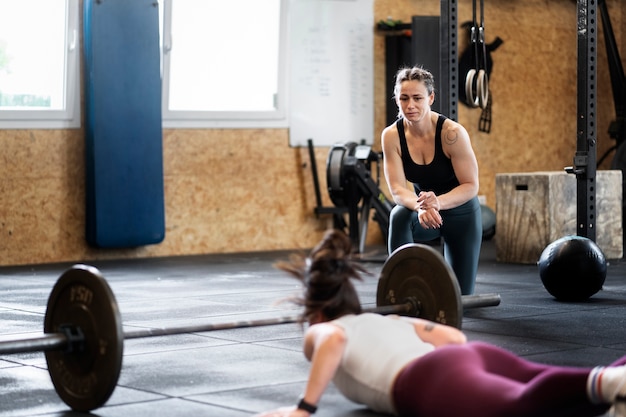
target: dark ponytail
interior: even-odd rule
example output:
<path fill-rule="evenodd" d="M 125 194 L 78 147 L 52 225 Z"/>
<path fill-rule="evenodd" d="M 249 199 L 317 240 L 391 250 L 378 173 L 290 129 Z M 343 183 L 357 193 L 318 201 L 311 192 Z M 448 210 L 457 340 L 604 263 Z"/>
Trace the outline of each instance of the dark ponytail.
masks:
<path fill-rule="evenodd" d="M 310 321 L 317 312 L 321 312 L 326 320 L 332 320 L 347 314 L 360 314 L 362 310 L 356 290 L 350 279 L 362 280 L 361 273 L 366 273 L 365 269 L 351 259 L 352 253 L 352 246 L 350 240 L 346 234 L 338 230 L 328 230 L 319 244 L 313 248 L 308 257 L 293 255 L 289 262 L 276 263 L 276 267 L 289 273 L 303 283 L 304 289 L 302 296 L 291 300 L 305 309 L 300 317 L 302 321 Z"/>

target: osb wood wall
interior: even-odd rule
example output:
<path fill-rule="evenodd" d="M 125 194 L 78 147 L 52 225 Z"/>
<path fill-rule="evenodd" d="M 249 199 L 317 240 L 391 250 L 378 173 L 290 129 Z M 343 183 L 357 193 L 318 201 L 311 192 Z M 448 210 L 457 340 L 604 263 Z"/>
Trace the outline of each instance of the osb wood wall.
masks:
<path fill-rule="evenodd" d="M 84 175 L 84 130 L 0 130 L 0 265 L 87 261 L 96 259 L 163 256 L 305 248 L 313 246 L 332 223 L 330 218 L 316 218 L 313 213 L 315 200 L 307 149 L 288 147 L 288 131 L 284 129 L 190 130 L 164 130 L 164 157 L 166 216 L 166 239 L 160 244 L 131 249 L 105 250 L 88 247 L 85 242 Z M 488 205 L 495 207 L 495 173 L 560 170 L 571 164 L 576 144 L 576 6 L 573 0 L 487 0 L 485 14 L 487 43 L 499 35 L 505 42 L 494 54 L 494 69 L 490 82 L 493 101 L 493 120 L 491 134 L 478 132 L 479 110 L 459 106 L 459 119 L 469 131 L 479 161 L 481 186 L 480 193 L 486 196 Z M 598 156 L 613 144 L 605 130 L 614 113 L 603 38 L 599 29 L 598 46 Z M 413 15 L 439 15 L 439 0 L 375 0 L 375 21 L 391 17 L 408 23 Z M 375 37 L 375 132 L 381 132 L 385 123 L 385 106 L 389 100 L 384 87 L 384 36 L 377 33 Z M 625 56 L 626 6 L 618 0 L 607 0 L 623 62 Z M 316 157 L 325 204 L 330 204 L 325 188 L 325 163 L 329 148 L 317 148 Z M 471 19 L 471 0 L 459 0 L 459 22 Z M 376 224 L 372 222 L 368 239 L 369 243 L 381 243 L 381 237 Z M 380 150 L 377 136 L 374 149 Z M 607 168 L 611 158 L 600 167 Z"/>
<path fill-rule="evenodd" d="M 459 105 L 459 120 L 468 130 L 478 159 L 480 171 L 480 193 L 486 196 L 488 205 L 495 208 L 495 174 L 503 172 L 524 172 L 558 170 L 571 165 L 576 148 L 577 96 L 577 6 L 574 0 L 531 0 L 525 1 L 485 0 L 485 31 L 487 43 L 491 43 L 498 36 L 505 42 L 492 54 L 494 65 L 490 80 L 490 89 L 493 102 L 491 133 L 479 132 L 478 126 L 481 110 Z M 615 117 L 605 45 L 598 16 L 598 71 L 597 94 L 598 158 L 615 143 L 607 133 L 609 124 Z M 391 18 L 409 22 L 412 15 L 439 15 L 439 1 L 397 0 L 377 0 L 375 10 L 377 19 Z M 622 62 L 626 62 L 626 5 L 618 0 L 607 0 Z M 384 39 L 379 35 L 376 46 L 377 86 L 382 85 L 384 73 L 383 62 Z M 472 20 L 472 0 L 458 0 L 458 18 L 460 23 Z M 376 132 L 384 127 L 383 104 L 386 98 L 381 89 L 377 87 L 377 113 Z M 459 31 L 459 52 L 465 49 L 467 39 L 463 31 Z M 600 168 L 609 169 L 611 157 Z"/>

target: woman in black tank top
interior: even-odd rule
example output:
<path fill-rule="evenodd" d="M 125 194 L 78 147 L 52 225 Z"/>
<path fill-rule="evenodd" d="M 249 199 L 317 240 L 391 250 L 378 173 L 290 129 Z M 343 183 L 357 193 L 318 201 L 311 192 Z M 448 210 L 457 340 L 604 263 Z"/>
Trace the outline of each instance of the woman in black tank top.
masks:
<path fill-rule="evenodd" d="M 456 274 L 462 294 L 473 294 L 482 239 L 482 223 L 480 205 L 477 197 L 479 186 L 477 161 L 467 132 L 460 124 L 430 110 L 434 99 L 434 80 L 431 73 L 419 67 L 401 69 L 397 74 L 394 94 L 399 110 L 399 119 L 383 131 L 381 140 L 384 154 L 384 169 L 388 187 L 396 204 L 391 213 L 389 221 L 388 248 L 389 254 L 406 243 L 425 242 L 443 238 L 444 256 Z M 407 187 L 407 182 L 411 183 L 413 187 Z"/>

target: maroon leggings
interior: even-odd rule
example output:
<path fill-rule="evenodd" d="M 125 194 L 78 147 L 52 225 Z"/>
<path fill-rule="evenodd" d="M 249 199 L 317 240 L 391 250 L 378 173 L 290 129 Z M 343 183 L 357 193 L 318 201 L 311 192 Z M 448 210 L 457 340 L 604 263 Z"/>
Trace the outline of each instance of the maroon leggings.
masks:
<path fill-rule="evenodd" d="M 595 405 L 590 402 L 586 390 L 586 382 L 591 368 L 563 367 L 533 363 L 495 346 L 476 342 L 463 345 L 451 345 L 440 348 L 414 361 L 398 376 L 394 388 L 394 400 L 400 416 L 422 417 L 455 416 L 473 417 L 560 416 L 597 416 L 606 412 L 610 405 Z M 626 356 L 613 364 L 618 365 L 626 363 Z"/>

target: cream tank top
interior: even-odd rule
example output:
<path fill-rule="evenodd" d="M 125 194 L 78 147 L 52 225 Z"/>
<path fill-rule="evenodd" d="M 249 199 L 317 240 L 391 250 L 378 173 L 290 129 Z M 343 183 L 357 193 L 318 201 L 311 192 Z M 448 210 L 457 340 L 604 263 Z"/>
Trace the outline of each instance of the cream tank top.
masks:
<path fill-rule="evenodd" d="M 340 366 L 333 379 L 335 386 L 349 399 L 357 403 L 363 404 L 375 411 L 396 414 L 392 396 L 394 382 L 398 374 L 409 362 L 434 350 L 434 346 L 421 340 L 416 333 L 413 324 L 396 316 L 382 316 L 371 312 L 358 315 L 347 315 L 331 322 L 342 328 L 346 335 L 346 346 Z"/>

